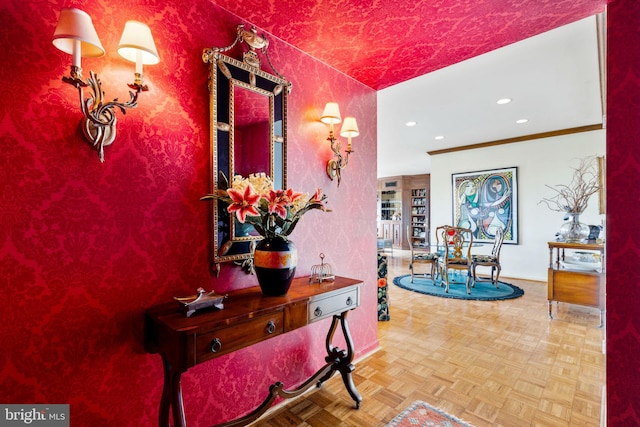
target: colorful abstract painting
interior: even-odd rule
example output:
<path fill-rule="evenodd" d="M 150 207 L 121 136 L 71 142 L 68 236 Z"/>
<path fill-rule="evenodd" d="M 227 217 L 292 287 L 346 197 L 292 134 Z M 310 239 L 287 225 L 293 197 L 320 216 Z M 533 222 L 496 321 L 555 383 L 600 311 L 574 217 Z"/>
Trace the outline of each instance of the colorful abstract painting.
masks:
<path fill-rule="evenodd" d="M 493 242 L 496 230 L 500 228 L 504 229 L 505 235 L 504 244 L 518 244 L 518 202 L 517 179 L 517 167 L 511 167 L 502 169 L 452 174 L 453 192 L 453 221 L 455 225 L 471 229 L 474 236 L 474 241 L 483 242 Z"/>

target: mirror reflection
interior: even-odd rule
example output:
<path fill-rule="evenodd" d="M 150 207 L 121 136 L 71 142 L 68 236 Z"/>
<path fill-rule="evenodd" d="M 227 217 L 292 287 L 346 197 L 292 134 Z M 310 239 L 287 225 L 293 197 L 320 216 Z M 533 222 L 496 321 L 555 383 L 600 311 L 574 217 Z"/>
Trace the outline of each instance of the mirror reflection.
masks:
<path fill-rule="evenodd" d="M 259 92 L 255 89 L 246 88 L 238 84 L 233 84 L 233 161 L 234 174 L 238 175 L 247 176 L 252 173 L 263 172 L 270 175 L 271 168 L 271 125 L 273 121 L 271 116 L 270 99 L 271 94 L 265 91 Z"/>

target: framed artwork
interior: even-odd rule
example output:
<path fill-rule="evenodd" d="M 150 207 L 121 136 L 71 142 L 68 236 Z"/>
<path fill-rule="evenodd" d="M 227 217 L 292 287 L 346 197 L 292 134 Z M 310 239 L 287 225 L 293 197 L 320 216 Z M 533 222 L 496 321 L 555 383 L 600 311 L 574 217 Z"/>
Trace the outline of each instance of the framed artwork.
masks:
<path fill-rule="evenodd" d="M 454 225 L 471 229 L 474 235 L 474 241 L 483 242 L 493 242 L 497 228 L 502 228 L 505 232 L 504 244 L 518 244 L 518 207 L 517 170 L 516 166 L 500 169 L 452 174 L 453 202 L 453 221 Z"/>

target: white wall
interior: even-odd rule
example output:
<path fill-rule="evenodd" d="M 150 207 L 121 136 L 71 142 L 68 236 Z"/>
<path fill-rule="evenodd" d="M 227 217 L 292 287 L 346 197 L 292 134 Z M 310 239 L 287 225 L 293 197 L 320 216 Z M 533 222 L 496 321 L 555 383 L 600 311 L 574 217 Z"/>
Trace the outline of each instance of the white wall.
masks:
<path fill-rule="evenodd" d="M 509 277 L 546 281 L 549 262 L 549 253 L 547 242 L 555 239 L 555 235 L 564 222 L 562 213 L 553 211 L 538 202 L 543 198 L 553 196 L 554 192 L 544 185 L 568 184 L 573 176 L 573 169 L 582 157 L 593 155 L 604 156 L 606 148 L 606 134 L 603 130 L 568 135 L 431 156 L 431 207 L 432 241 L 435 241 L 434 232 L 436 226 L 453 223 L 452 210 L 452 174 L 517 166 L 518 174 L 519 245 L 504 244 L 501 253 L 502 277 Z M 587 209 L 580 218 L 582 223 L 599 225 L 605 217 L 598 213 L 598 193 L 591 198 Z M 491 251 L 490 245 L 486 245 L 473 252 L 484 253 Z"/>

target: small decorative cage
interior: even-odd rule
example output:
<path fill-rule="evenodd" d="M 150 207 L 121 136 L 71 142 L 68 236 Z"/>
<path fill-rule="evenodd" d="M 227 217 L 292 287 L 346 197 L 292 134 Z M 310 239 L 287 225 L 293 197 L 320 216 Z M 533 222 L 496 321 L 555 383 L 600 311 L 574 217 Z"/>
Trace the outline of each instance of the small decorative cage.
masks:
<path fill-rule="evenodd" d="M 326 282 L 335 281 L 335 276 L 332 271 L 332 268 L 330 264 L 324 262 L 325 255 L 322 253 L 320 253 L 321 264 L 317 265 L 313 265 L 311 268 L 311 275 L 309 281 L 310 284 Z"/>

